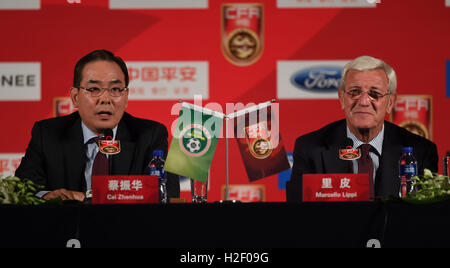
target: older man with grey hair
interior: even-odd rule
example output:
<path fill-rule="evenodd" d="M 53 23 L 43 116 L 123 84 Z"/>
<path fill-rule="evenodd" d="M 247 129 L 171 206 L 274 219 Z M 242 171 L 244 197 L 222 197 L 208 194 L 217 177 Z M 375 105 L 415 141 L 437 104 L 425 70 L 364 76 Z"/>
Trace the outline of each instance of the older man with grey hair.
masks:
<path fill-rule="evenodd" d="M 293 152 L 294 161 L 291 178 L 286 186 L 287 202 L 300 202 L 302 198 L 302 174 L 364 173 L 369 173 L 370 198 L 385 198 L 398 195 L 400 186 L 398 162 L 404 147 L 413 147 L 413 152 L 418 162 L 418 171 L 422 174 L 425 167 L 437 173 L 438 165 L 438 157 L 436 145 L 432 142 L 384 120 L 392 112 L 396 99 L 397 78 L 394 69 L 383 61 L 369 56 L 362 56 L 355 59 L 344 66 L 340 87 L 338 91 L 340 105 L 345 113 L 345 119 L 330 124 L 318 130 L 297 138 Z M 339 150 L 347 147 L 351 146 L 356 149 L 361 149 L 361 157 L 357 160 L 344 160 L 339 157 Z"/>

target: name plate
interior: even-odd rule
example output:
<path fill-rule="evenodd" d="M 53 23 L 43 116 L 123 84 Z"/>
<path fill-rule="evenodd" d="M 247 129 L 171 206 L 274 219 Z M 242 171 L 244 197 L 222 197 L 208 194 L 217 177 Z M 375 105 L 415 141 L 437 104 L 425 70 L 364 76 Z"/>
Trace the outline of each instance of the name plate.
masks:
<path fill-rule="evenodd" d="M 158 176 L 142 175 L 132 175 L 120 176 L 92 176 L 92 204 L 124 204 L 147 203 L 159 203 Z"/>
<path fill-rule="evenodd" d="M 362 201 L 370 201 L 369 184 L 369 178 L 368 174 L 303 174 L 303 202 L 329 202 Z"/>

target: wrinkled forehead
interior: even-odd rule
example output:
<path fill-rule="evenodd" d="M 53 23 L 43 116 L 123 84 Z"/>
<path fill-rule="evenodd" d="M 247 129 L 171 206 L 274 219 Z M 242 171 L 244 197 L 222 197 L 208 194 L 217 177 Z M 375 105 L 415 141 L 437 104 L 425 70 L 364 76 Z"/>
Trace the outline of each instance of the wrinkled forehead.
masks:
<path fill-rule="evenodd" d="M 385 71 L 382 69 L 374 69 L 372 70 L 359 71 L 357 70 L 349 70 L 346 75 L 346 81 L 345 88 L 358 87 L 365 88 L 369 88 L 388 89 L 388 78 Z"/>
<path fill-rule="evenodd" d="M 89 63 L 85 65 L 82 71 L 82 78 L 81 82 L 93 85 L 110 85 L 125 84 L 125 77 L 121 69 L 117 63 L 108 61 L 95 61 Z"/>

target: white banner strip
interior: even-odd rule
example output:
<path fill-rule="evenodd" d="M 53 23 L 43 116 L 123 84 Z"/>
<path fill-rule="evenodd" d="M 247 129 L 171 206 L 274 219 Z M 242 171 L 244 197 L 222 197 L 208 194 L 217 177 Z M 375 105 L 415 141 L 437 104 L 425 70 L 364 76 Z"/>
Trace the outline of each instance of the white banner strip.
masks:
<path fill-rule="evenodd" d="M 0 88 L 0 101 L 41 101 L 41 62 L 0 62 L 0 75 L 1 79 Z"/>
<path fill-rule="evenodd" d="M 292 0 L 277 0 L 277 7 L 280 8 L 375 8 L 377 3 L 381 3 L 381 0 L 310 0 L 306 1 Z"/>
<path fill-rule="evenodd" d="M 208 0 L 109 0 L 110 9 L 208 9 Z"/>
<path fill-rule="evenodd" d="M 0 0 L 0 10 L 39 10 L 41 5 L 40 0 Z"/>
<path fill-rule="evenodd" d="M 190 103 L 184 102 L 182 103 L 182 107 L 188 108 L 194 110 L 208 115 L 212 115 L 218 117 L 222 119 L 225 117 L 225 114 L 215 111 L 199 106 Z"/>
<path fill-rule="evenodd" d="M 271 103 L 275 100 L 271 100 L 264 103 L 261 103 L 248 108 L 243 109 L 233 113 L 226 115 L 227 118 L 232 119 L 243 115 L 247 113 L 250 113 L 256 111 L 260 109 L 263 109 L 271 105 Z"/>

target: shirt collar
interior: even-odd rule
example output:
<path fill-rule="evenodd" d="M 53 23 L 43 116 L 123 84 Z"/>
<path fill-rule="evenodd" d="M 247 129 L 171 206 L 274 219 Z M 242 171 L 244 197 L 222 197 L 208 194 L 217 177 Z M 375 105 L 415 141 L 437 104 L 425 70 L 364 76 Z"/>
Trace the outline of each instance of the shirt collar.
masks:
<path fill-rule="evenodd" d="M 81 121 L 82 127 L 83 136 L 84 140 L 84 144 L 87 144 L 92 138 L 97 137 L 97 134 L 96 134 L 92 131 L 82 122 Z M 116 126 L 116 127 L 112 129 L 113 133 L 113 140 L 115 140 L 117 129 L 118 126 Z"/>
<path fill-rule="evenodd" d="M 369 144 L 376 149 L 380 156 L 382 153 L 382 148 L 384 137 L 384 123 L 382 129 L 379 133 L 375 138 L 368 143 Z M 350 130 L 347 125 L 347 137 L 351 139 L 353 142 L 353 148 L 357 148 L 363 144 L 365 143 L 361 141 L 350 131 Z"/>

